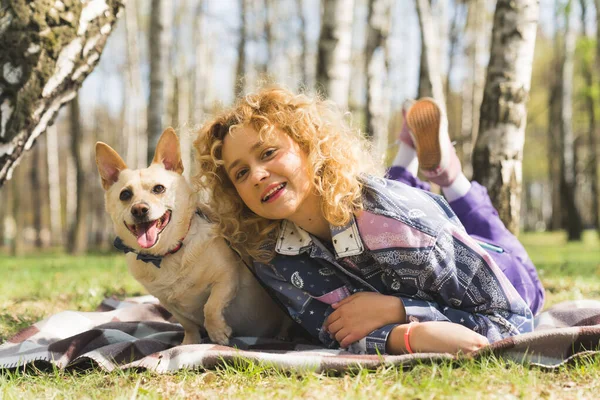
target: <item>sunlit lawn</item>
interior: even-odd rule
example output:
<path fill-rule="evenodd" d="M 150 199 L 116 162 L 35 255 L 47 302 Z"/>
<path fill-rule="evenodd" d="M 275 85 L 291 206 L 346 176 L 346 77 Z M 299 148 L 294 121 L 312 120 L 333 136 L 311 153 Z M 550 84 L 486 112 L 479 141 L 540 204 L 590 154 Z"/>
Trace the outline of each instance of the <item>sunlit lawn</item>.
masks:
<path fill-rule="evenodd" d="M 600 388 L 600 356 L 551 372 L 490 358 L 453 364 L 421 365 L 408 371 L 392 368 L 383 368 L 376 371 L 361 371 L 336 377 L 310 373 L 287 375 L 252 364 L 211 371 L 184 371 L 171 375 L 159 375 L 132 371 L 111 373 L 92 371 L 81 373 L 56 371 L 52 373 L 32 374 L 6 374 L 0 377 L 0 399 L 21 398 L 262 398 L 304 398 L 313 399 L 356 398 L 503 398 L 585 398 L 596 399 Z M 128 275 L 122 255 L 93 255 L 81 257 L 48 254 L 14 258 L 0 254 L 0 342 L 5 340 L 23 328 L 49 315 L 66 309 L 86 311 L 94 310 L 104 297 L 115 295 L 120 298 L 143 294 L 142 288 Z M 537 266 L 547 291 L 547 307 L 565 300 L 587 298 L 600 299 L 600 242 L 594 232 L 587 232 L 582 243 L 566 243 L 564 234 L 524 234 L 520 237 Z"/>

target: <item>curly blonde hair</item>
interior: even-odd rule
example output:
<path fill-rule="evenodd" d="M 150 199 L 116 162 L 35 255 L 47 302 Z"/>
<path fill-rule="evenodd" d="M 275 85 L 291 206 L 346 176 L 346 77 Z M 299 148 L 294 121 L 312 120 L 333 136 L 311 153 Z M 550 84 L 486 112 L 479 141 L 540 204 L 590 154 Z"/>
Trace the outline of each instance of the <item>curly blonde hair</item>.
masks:
<path fill-rule="evenodd" d="M 322 197 L 322 211 L 326 221 L 335 226 L 340 226 L 348 223 L 355 212 L 362 209 L 362 186 L 360 175 L 365 174 L 382 175 L 382 167 L 373 155 L 369 142 L 347 124 L 342 114 L 334 104 L 317 96 L 313 98 L 303 94 L 296 95 L 280 87 L 270 87 L 238 99 L 233 108 L 225 111 L 202 127 L 194 143 L 198 173 L 195 177 L 196 185 L 212 192 L 208 204 L 216 216 L 219 234 L 225 238 L 238 250 L 257 260 L 268 262 L 274 255 L 274 244 L 281 221 L 268 220 L 257 215 L 244 204 L 223 167 L 222 150 L 225 136 L 239 127 L 248 126 L 258 132 L 262 139 L 273 134 L 275 127 L 286 133 L 306 152 L 310 177 L 316 191 Z"/>

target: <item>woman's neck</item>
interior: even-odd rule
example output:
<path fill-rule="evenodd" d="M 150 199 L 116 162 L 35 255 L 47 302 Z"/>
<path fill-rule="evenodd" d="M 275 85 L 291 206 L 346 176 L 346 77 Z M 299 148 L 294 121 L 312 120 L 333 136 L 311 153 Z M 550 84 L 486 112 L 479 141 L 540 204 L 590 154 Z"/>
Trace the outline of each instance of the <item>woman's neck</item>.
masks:
<path fill-rule="evenodd" d="M 321 198 L 317 196 L 313 196 L 312 198 L 306 200 L 303 205 L 302 212 L 297 213 L 289 218 L 288 219 L 304 230 L 322 240 L 331 242 L 331 232 L 329 223 L 324 217 L 321 206 Z"/>
<path fill-rule="evenodd" d="M 331 232 L 328 221 L 319 214 L 319 218 L 310 218 L 300 224 L 294 221 L 293 222 L 301 228 L 306 231 L 322 240 L 330 242 L 331 240 Z"/>

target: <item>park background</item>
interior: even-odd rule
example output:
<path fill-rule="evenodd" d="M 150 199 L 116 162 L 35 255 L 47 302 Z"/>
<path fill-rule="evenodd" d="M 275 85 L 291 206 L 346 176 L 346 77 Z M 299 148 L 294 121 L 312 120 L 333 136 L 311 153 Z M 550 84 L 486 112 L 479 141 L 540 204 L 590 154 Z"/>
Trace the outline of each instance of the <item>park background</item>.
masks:
<path fill-rule="evenodd" d="M 141 295 L 144 291 L 127 273 L 123 258 L 112 249 L 112 227 L 104 210 L 103 195 L 94 160 L 95 141 L 108 142 L 133 167 L 146 166 L 159 133 L 167 126 L 175 126 L 181 138 L 187 177 L 194 175 L 191 142 L 199 127 L 217 110 L 267 81 L 295 90 L 324 93 L 346 111 L 352 125 L 371 137 L 386 163 L 391 160 L 402 121 L 401 106 L 404 99 L 431 95 L 446 105 L 451 134 L 467 175 L 497 188 L 484 168 L 473 161 L 477 141 L 494 118 L 483 105 L 490 59 L 512 49 L 492 46 L 492 29 L 506 28 L 515 21 L 494 18 L 505 9 L 535 9 L 533 15 L 516 22 L 515 32 L 524 40 L 529 66 L 509 75 L 527 90 L 505 96 L 525 119 L 504 131 L 505 140 L 491 141 L 492 151 L 511 159 L 507 187 L 510 210 L 501 213 L 508 226 L 519 235 L 536 264 L 548 294 L 547 307 L 564 300 L 600 297 L 600 248 L 598 214 L 598 114 L 600 107 L 600 34 L 597 0 L 494 1 L 488 0 L 127 0 L 110 32 L 99 61 L 90 75 L 70 87 L 78 95 L 63 107 L 4 178 L 0 193 L 0 341 L 34 322 L 65 309 L 92 311 L 104 297 Z M 58 372 L 49 377 L 0 376 L 0 396 L 113 396 L 118 392 L 149 397 L 201 395 L 205 397 L 263 395 L 274 389 L 282 397 L 314 397 L 319 387 L 335 397 L 363 397 L 366 392 L 383 397 L 401 395 L 431 397 L 479 394 L 532 398 L 593 397 L 597 388 L 598 358 L 587 364 L 561 369 L 556 376 L 516 364 L 507 370 L 502 360 L 418 368 L 409 373 L 387 370 L 333 379 L 312 375 L 291 378 L 254 365 L 194 375 L 184 372 L 169 378 L 131 373 L 107 377 L 99 373 L 85 378 Z M 0 7 L 0 23 L 6 14 L 26 2 L 10 1 Z M 67 23 L 57 11 L 55 25 Z M 78 2 L 62 1 L 63 8 Z"/>

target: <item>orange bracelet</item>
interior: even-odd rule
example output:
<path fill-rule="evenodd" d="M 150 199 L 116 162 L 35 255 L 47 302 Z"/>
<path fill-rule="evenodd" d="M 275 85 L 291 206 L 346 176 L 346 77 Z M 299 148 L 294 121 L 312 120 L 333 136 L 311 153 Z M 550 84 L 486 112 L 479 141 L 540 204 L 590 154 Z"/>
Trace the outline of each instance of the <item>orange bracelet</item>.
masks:
<path fill-rule="evenodd" d="M 407 327 L 406 331 L 404 334 L 404 339 L 405 347 L 406 349 L 409 354 L 413 354 L 414 353 L 410 346 L 409 339 L 410 332 L 412 327 L 415 322 L 410 322 Z"/>

